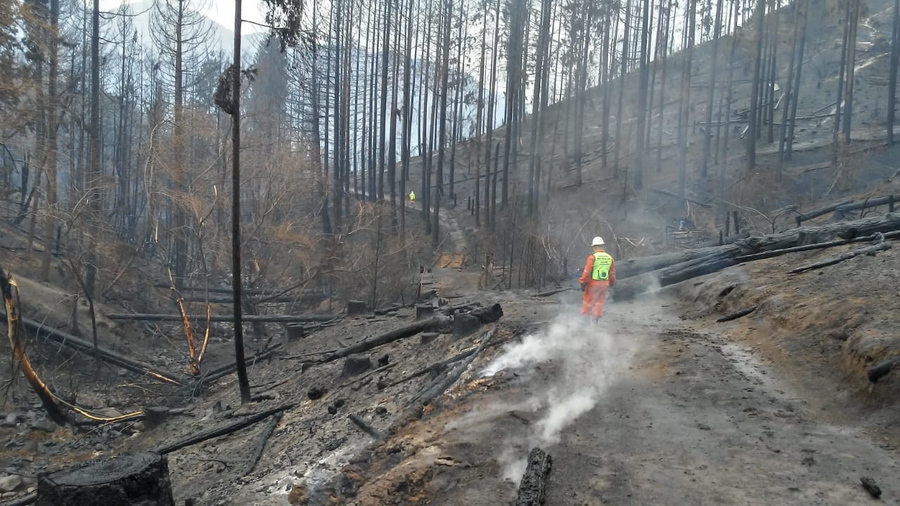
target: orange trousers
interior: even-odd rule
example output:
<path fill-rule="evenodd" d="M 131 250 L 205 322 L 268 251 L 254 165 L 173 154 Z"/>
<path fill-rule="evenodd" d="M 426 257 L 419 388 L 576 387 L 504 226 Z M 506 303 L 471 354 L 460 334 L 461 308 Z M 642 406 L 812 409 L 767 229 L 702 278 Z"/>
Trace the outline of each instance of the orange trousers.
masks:
<path fill-rule="evenodd" d="M 602 316 L 603 307 L 609 287 L 609 281 L 592 281 L 588 282 L 586 288 L 583 293 L 583 302 L 581 312 L 582 315 L 589 315 L 598 318 Z"/>

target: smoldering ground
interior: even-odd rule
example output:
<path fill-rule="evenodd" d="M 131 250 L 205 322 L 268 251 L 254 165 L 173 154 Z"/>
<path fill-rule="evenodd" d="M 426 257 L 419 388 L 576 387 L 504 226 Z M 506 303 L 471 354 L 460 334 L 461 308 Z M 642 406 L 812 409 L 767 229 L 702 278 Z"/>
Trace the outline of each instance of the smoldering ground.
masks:
<path fill-rule="evenodd" d="M 507 411 L 531 412 L 537 417 L 536 422 L 523 427 L 523 432 L 509 438 L 504 444 L 498 459 L 503 469 L 503 478 L 517 482 L 525 471 L 527 454 L 534 445 L 546 448 L 559 442 L 563 430 L 578 418 L 593 408 L 623 371 L 627 370 L 640 344 L 633 334 L 621 338 L 610 319 L 602 319 L 599 325 L 592 324 L 587 318 L 579 316 L 576 308 L 565 308 L 558 317 L 542 330 L 526 336 L 522 341 L 508 347 L 483 370 L 482 377 L 492 376 L 502 371 L 515 372 L 521 380 L 528 381 L 538 366 L 554 370 L 549 383 L 532 392 L 530 397 L 516 404 L 495 407 Z"/>

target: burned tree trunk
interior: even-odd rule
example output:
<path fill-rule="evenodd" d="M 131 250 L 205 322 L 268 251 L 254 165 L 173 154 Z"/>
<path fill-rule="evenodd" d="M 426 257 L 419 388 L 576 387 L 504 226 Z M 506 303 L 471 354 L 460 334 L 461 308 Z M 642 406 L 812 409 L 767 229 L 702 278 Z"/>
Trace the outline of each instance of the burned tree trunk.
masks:
<path fill-rule="evenodd" d="M 89 462 L 76 468 L 38 475 L 36 505 L 41 506 L 128 506 L 138 504 L 152 504 L 162 506 L 175 505 L 169 481 L 167 459 L 159 454 L 148 452 L 134 455 L 128 455 L 109 460 Z"/>
<path fill-rule="evenodd" d="M 613 292 L 615 299 L 620 300 L 630 299 L 659 288 L 678 283 L 696 277 L 717 272 L 725 268 L 736 264 L 736 258 L 741 250 L 738 246 L 725 246 L 718 248 L 714 253 L 662 269 L 642 274 L 617 283 Z"/>
<path fill-rule="evenodd" d="M 552 460 L 551 456 L 539 448 L 535 447 L 530 451 L 528 459 L 528 465 L 522 478 L 514 505 L 517 506 L 537 506 L 544 505 L 546 500 L 546 493 L 552 464 Z"/>
<path fill-rule="evenodd" d="M 8 335 L 14 358 L 19 365 L 24 376 L 40 400 L 51 420 L 60 425 L 66 423 L 66 417 L 47 386 L 39 377 L 32 367 L 18 333 L 20 321 L 12 292 L 13 280 L 0 268 L 0 287 L 5 303 L 8 331 Z"/>
<path fill-rule="evenodd" d="M 795 269 L 796 272 L 833 264 L 861 254 L 871 254 L 890 247 L 883 240 L 897 236 L 900 231 L 900 213 L 889 213 L 884 215 L 856 220 L 832 223 L 818 227 L 802 227 L 775 234 L 749 237 L 730 245 L 707 248 L 685 253 L 661 255 L 657 257 L 649 257 L 624 264 L 629 268 L 617 277 L 632 276 L 615 284 L 613 295 L 618 300 L 630 299 L 659 288 L 718 271 L 741 262 L 772 257 L 776 252 L 785 253 L 815 249 L 804 245 L 816 245 L 824 248 L 859 241 L 863 238 L 883 241 L 877 245 L 844 255 L 828 263 Z M 771 251 L 772 255 L 762 254 Z"/>

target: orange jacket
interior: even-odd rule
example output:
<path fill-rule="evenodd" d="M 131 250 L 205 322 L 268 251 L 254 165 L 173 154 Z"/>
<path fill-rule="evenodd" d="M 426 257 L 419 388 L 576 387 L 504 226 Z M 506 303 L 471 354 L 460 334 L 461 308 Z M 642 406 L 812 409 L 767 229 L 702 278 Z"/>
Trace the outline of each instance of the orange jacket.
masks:
<path fill-rule="evenodd" d="M 593 253 L 587 257 L 586 263 L 582 274 L 578 282 L 583 285 L 584 284 L 593 281 L 598 283 L 602 281 L 592 280 L 591 278 L 594 262 L 594 258 Z M 614 259 L 610 267 L 608 280 L 609 286 L 613 286 L 616 280 L 615 269 L 615 262 Z M 601 248 L 600 252 L 605 252 Z"/>

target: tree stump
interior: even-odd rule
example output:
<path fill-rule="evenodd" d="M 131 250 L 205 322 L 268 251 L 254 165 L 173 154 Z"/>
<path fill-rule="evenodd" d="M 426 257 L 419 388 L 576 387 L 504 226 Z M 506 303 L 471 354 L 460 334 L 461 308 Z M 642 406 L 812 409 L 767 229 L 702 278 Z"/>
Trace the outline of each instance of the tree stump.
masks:
<path fill-rule="evenodd" d="M 364 355 L 350 355 L 345 360 L 341 374 L 341 378 L 347 378 L 361 374 L 371 369 L 372 367 L 372 363 L 369 357 Z"/>
<path fill-rule="evenodd" d="M 151 451 L 132 455 L 127 455 L 107 460 L 90 461 L 73 468 L 47 473 L 42 473 L 38 477 L 36 506 L 43 506 L 174 506 L 166 457 Z"/>
<path fill-rule="evenodd" d="M 435 313 L 435 309 L 433 305 L 429 304 L 418 304 L 414 306 L 416 311 L 415 320 L 417 321 L 433 317 Z"/>
<path fill-rule="evenodd" d="M 347 300 L 347 306 L 346 311 L 348 316 L 352 316 L 362 314 L 366 312 L 367 310 L 365 302 L 361 301 L 351 300 Z"/>
<path fill-rule="evenodd" d="M 305 325 L 301 323 L 288 323 L 284 325 L 287 339 L 292 341 L 298 339 L 305 338 L 308 334 L 307 329 Z"/>

